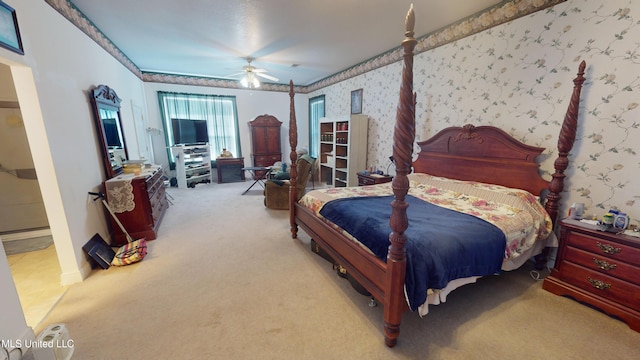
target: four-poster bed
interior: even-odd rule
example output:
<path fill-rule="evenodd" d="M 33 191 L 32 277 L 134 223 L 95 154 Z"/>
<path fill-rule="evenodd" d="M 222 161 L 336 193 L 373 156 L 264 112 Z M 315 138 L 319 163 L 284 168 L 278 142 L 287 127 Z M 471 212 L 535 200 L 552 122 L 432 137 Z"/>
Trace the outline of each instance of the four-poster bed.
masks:
<path fill-rule="evenodd" d="M 554 163 L 555 171 L 550 182 L 539 175 L 539 165 L 535 159 L 544 149 L 523 144 L 496 127 L 469 125 L 444 129 L 428 140 L 418 143 L 420 150 L 414 163 L 412 159 L 415 137 L 415 95 L 413 91 L 413 51 L 417 41 L 413 37 L 414 16 L 412 7 L 407 15 L 405 38 L 403 42 L 404 58 L 401 88 L 393 139 L 393 155 L 396 165 L 396 174 L 392 183 L 372 186 L 386 186 L 391 196 L 385 208 L 391 211 L 386 220 L 391 231 L 386 233 L 385 254 L 376 256 L 373 250 L 363 245 L 366 239 L 354 237 L 314 210 L 314 201 L 309 199 L 297 202 L 296 186 L 297 172 L 295 165 L 291 169 L 290 220 L 292 237 L 297 238 L 298 226 L 302 228 L 324 252 L 346 269 L 350 276 L 384 306 L 384 333 L 386 345 L 391 347 L 396 344 L 402 315 L 405 310 L 416 310 L 416 303 L 410 304 L 407 278 L 413 279 L 415 273 L 406 260 L 414 255 L 407 250 L 415 239 L 407 234 L 414 234 L 415 215 L 408 216 L 408 211 L 420 207 L 414 198 L 413 187 L 420 187 L 420 178 L 427 176 L 430 181 L 441 182 L 441 178 L 452 179 L 465 186 L 476 187 L 478 182 L 525 190 L 530 195 L 518 195 L 514 197 L 533 199 L 542 210 L 544 217 L 532 231 L 536 235 L 546 236 L 551 232 L 552 224 L 558 216 L 558 205 L 568 162 L 568 154 L 573 145 L 576 132 L 579 100 L 585 65 L 584 61 L 580 64 L 569 106 L 562 125 L 558 142 L 558 157 Z M 290 131 L 291 163 L 295 164 L 297 136 L 293 85 L 290 81 Z M 548 191 L 543 209 L 537 200 L 542 193 Z M 505 244 L 497 248 L 498 255 L 505 255 Z M 454 233 L 458 225 L 447 227 L 445 233 Z M 530 250 L 539 253 L 542 247 L 538 246 Z M 349 207 L 347 213 L 353 213 L 355 208 Z M 434 189 L 431 184 L 426 186 L 429 191 Z M 371 207 L 371 202 L 360 206 Z M 535 253 L 526 252 L 527 258 Z M 335 218 L 346 217 L 344 213 Z M 503 264 L 498 263 L 498 272 Z"/>

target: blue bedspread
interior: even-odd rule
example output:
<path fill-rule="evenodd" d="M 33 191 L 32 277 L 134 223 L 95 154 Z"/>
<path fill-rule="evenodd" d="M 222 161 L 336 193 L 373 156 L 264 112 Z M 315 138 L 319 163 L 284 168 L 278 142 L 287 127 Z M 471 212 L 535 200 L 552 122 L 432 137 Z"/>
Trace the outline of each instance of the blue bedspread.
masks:
<path fill-rule="evenodd" d="M 505 251 L 506 241 L 504 233 L 494 225 L 476 217 L 437 206 L 411 196 L 407 196 L 409 226 L 405 233 L 408 239 L 405 245 L 407 256 L 407 268 L 405 284 L 410 307 L 413 312 L 426 301 L 427 289 L 440 289 L 445 287 L 449 281 L 460 278 L 495 274 L 500 272 Z M 325 204 L 321 210 L 320 214 L 349 233 L 370 249 L 379 258 L 386 261 L 389 244 L 391 205 L 394 196 L 378 196 L 376 197 L 360 197 L 334 200 Z"/>

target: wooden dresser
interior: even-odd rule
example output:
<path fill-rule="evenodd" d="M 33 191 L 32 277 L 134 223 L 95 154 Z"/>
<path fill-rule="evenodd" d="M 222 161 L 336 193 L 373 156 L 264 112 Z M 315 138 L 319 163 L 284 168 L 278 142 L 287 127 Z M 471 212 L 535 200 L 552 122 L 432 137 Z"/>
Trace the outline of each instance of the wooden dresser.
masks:
<path fill-rule="evenodd" d="M 162 167 L 153 165 L 149 168 L 145 168 L 139 175 L 129 174 L 122 174 L 104 182 L 107 201 L 124 227 L 134 240 L 144 237 L 148 240 L 156 239 L 159 225 L 168 206 L 164 184 Z M 112 245 L 123 245 L 127 243 L 126 237 L 112 217 L 109 217 L 111 224 L 111 231 Z"/>
<path fill-rule="evenodd" d="M 558 295 L 571 297 L 578 301 L 591 305 L 626 322 L 634 331 L 640 331 L 640 238 L 600 231 L 594 226 L 574 220 L 565 219 L 560 224 L 560 245 L 555 265 L 550 274 L 543 282 L 544 289 Z"/>
<path fill-rule="evenodd" d="M 252 148 L 253 166 L 258 167 L 268 167 L 277 162 L 282 160 L 281 145 L 281 122 L 274 116 L 265 114 L 257 117 L 249 123 L 251 131 L 252 143 Z"/>

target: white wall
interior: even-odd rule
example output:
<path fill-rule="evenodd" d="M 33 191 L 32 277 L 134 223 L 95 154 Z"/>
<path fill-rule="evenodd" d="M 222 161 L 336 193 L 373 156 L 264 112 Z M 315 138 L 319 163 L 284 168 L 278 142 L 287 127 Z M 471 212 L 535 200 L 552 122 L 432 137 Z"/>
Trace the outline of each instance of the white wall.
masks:
<path fill-rule="evenodd" d="M 251 141 L 248 123 L 256 117 L 265 114 L 273 115 L 282 122 L 281 135 L 281 147 L 284 160 L 288 161 L 290 149 L 288 137 L 289 129 L 289 116 L 290 100 L 289 93 L 231 89 L 196 86 L 153 83 L 145 83 L 144 87 L 148 106 L 149 124 L 152 128 L 163 129 L 162 118 L 158 104 L 157 92 L 162 91 L 216 95 L 235 96 L 238 115 L 241 147 L 242 154 L 245 159 L 245 166 L 252 166 L 251 153 Z M 304 94 L 295 94 L 295 104 L 299 137 L 297 149 L 309 146 L 308 137 L 308 96 Z M 168 163 L 164 133 L 152 132 L 154 156 L 155 162 L 166 167 Z M 220 153 L 213 149 L 212 157 L 216 157 Z"/>
<path fill-rule="evenodd" d="M 100 203 L 93 202 L 86 192 L 96 190 L 104 178 L 88 94 L 92 87 L 104 83 L 114 88 L 123 100 L 122 112 L 126 138 L 135 138 L 134 126 L 130 120 L 132 103 L 144 105 L 144 93 L 141 81 L 89 38 L 42 0 L 26 0 L 11 2 L 17 14 L 25 55 L 20 55 L 0 48 L 0 61 L 10 66 L 27 134 L 62 272 L 60 282 L 67 284 L 82 280 L 90 271 L 86 257 L 80 248 L 97 232 L 108 239 L 106 220 Z M 2 259 L 0 263 L 0 292 L 2 296 L 0 311 L 0 334 L 4 340 L 21 338 L 27 328 L 6 261 Z M 137 146 L 134 140 L 130 145 L 130 150 L 137 154 Z"/>

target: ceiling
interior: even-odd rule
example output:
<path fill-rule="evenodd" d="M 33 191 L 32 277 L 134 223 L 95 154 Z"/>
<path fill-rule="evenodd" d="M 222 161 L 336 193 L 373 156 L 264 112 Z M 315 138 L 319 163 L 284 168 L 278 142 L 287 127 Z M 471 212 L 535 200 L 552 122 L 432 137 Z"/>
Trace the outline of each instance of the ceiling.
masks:
<path fill-rule="evenodd" d="M 292 80 L 298 85 L 308 85 L 356 65 L 399 46 L 404 36 L 404 19 L 412 1 L 380 0 L 231 0 L 108 0 L 69 0 L 79 10 L 143 72 L 209 77 L 222 79 L 239 80 L 242 75 L 230 76 L 239 73 L 249 57 L 254 59 L 252 66 L 268 70 L 267 74 L 280 79 L 277 83 L 285 84 Z M 415 38 L 422 36 L 503 2 L 499 0 L 425 0 L 414 5 L 416 21 Z"/>

